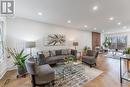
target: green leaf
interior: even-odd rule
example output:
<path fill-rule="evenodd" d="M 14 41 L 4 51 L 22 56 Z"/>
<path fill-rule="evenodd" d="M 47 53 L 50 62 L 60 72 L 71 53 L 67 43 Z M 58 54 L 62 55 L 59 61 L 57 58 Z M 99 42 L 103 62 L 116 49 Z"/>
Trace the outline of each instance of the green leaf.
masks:
<path fill-rule="evenodd" d="M 13 57 L 14 63 L 14 64 L 19 66 L 20 67 L 24 68 L 24 64 L 26 59 L 28 55 L 29 54 L 25 55 L 24 53 L 24 49 L 23 49 L 19 52 L 14 49 L 8 48 L 7 49 L 8 53 Z"/>

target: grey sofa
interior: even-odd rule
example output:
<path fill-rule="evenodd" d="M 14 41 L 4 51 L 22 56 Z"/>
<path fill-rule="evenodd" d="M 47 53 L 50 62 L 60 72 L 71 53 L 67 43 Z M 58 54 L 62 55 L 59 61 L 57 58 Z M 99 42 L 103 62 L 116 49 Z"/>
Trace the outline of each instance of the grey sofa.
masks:
<path fill-rule="evenodd" d="M 64 62 L 64 60 L 65 56 L 70 55 L 74 55 L 76 58 L 77 52 L 78 51 L 71 49 L 72 50 L 68 49 L 63 49 L 59 50 L 53 50 L 45 52 L 42 51 L 41 53 L 41 51 L 37 53 L 38 55 L 38 59 L 39 65 L 48 64 L 54 64 L 62 62 Z"/>
<path fill-rule="evenodd" d="M 96 65 L 96 61 L 98 56 L 98 51 L 96 51 L 88 50 L 86 55 L 83 55 L 82 58 L 82 62 L 86 63 L 86 64 L 90 65 L 91 68 L 93 66 L 91 65 Z"/>
<path fill-rule="evenodd" d="M 33 58 L 28 58 L 30 59 L 26 59 L 25 63 L 27 71 L 31 76 L 32 80 L 32 87 L 41 86 L 50 85 L 51 82 L 54 86 L 55 73 L 54 70 L 50 67 L 51 66 L 47 64 L 43 65 L 40 65 L 40 66 L 36 64 Z"/>

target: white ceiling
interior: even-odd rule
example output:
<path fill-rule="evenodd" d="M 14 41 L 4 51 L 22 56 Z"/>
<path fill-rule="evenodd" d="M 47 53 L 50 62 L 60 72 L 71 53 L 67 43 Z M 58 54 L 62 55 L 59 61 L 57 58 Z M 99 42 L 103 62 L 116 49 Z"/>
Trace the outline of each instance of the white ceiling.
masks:
<path fill-rule="evenodd" d="M 126 26 L 130 25 L 130 0 L 15 0 L 15 2 L 16 16 L 21 17 L 28 18 L 33 20 L 40 21 L 53 24 L 69 27 L 78 29 L 94 31 L 95 26 L 98 29 L 95 31 L 99 31 L 99 32 L 103 30 L 105 31 L 109 29 L 118 29 L 122 27 L 122 26 Z M 99 8 L 97 11 L 93 11 L 92 9 L 96 4 Z M 115 18 L 116 19 L 112 21 L 108 20 L 110 16 Z M 37 15 L 38 12 L 42 12 L 44 14 L 41 16 Z M 71 20 L 73 22 L 69 24 L 68 25 L 67 20 Z M 122 25 L 120 26 L 117 25 L 118 22 L 122 22 Z M 84 25 L 86 25 L 89 27 L 85 28 L 84 29 Z"/>

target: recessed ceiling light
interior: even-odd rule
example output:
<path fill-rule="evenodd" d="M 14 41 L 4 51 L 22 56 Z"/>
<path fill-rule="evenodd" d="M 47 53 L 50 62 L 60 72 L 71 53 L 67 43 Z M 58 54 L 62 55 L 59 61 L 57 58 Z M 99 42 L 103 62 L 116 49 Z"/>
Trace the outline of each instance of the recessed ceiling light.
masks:
<path fill-rule="evenodd" d="M 83 26 L 86 28 L 89 26 L 85 25 Z"/>
<path fill-rule="evenodd" d="M 123 29 L 126 29 L 128 27 L 124 26 L 123 25 Z"/>
<path fill-rule="evenodd" d="M 71 23 L 71 20 L 68 20 L 67 23 Z"/>
<path fill-rule="evenodd" d="M 114 17 L 110 17 L 109 20 L 112 20 L 110 21 L 114 20 Z"/>
<path fill-rule="evenodd" d="M 97 28 L 94 28 L 95 31 Z"/>
<path fill-rule="evenodd" d="M 119 25 L 121 25 L 121 22 L 116 23 Z"/>
<path fill-rule="evenodd" d="M 93 6 L 93 9 L 94 11 L 98 10 L 98 6 L 96 5 L 97 6 Z"/>
<path fill-rule="evenodd" d="M 42 12 L 38 12 L 38 15 L 41 16 L 43 15 Z"/>

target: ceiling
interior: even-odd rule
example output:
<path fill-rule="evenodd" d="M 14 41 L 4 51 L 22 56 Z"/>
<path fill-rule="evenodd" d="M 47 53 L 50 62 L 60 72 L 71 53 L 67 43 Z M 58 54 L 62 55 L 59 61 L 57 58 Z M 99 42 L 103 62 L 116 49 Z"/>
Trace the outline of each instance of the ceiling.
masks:
<path fill-rule="evenodd" d="M 101 32 L 104 31 L 115 29 L 122 29 L 122 26 L 127 26 L 127 28 L 129 27 L 130 23 L 130 0 L 15 0 L 15 6 L 16 12 L 15 10 L 16 16 L 30 19 L 47 23 L 54 24 L 67 27 L 84 30 L 95 31 Z M 98 6 L 98 10 L 95 11 L 92 9 L 94 5 Z M 109 19 L 110 17 L 114 17 L 114 20 L 110 21 Z M 38 15 L 38 12 L 42 12 L 43 15 Z M 121 22 L 121 26 L 117 25 L 118 22 Z M 68 20 L 71 20 L 71 23 L 67 23 Z M 83 26 L 85 25 L 89 26 L 86 28 Z M 93 29 L 96 28 L 96 30 Z"/>

